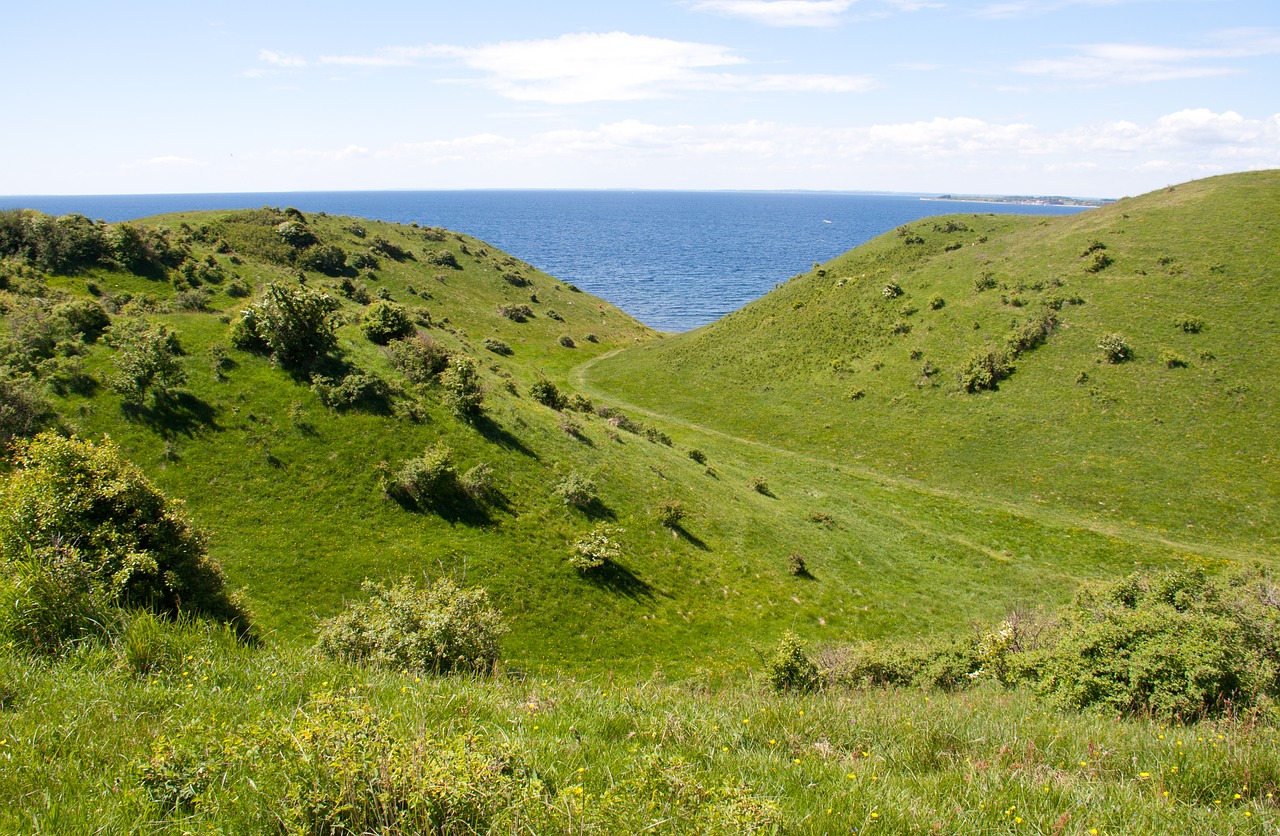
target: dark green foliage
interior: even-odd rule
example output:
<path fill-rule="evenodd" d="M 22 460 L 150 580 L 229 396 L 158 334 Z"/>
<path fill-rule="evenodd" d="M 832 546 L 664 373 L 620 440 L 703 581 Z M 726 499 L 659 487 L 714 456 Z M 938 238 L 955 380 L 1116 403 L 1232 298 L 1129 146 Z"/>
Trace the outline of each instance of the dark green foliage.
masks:
<path fill-rule="evenodd" d="M 704 452 L 695 448 L 691 448 L 688 452 L 688 457 L 695 462 L 701 465 L 706 465 L 707 458 Z"/>
<path fill-rule="evenodd" d="M 442 249 L 428 254 L 428 261 L 437 266 L 450 268 L 456 270 L 461 270 L 462 268 L 453 252 L 445 249 Z"/>
<path fill-rule="evenodd" d="M 682 501 L 675 499 L 665 499 L 659 502 L 654 512 L 655 518 L 661 526 L 668 528 L 677 528 L 687 516 L 687 510 Z"/>
<path fill-rule="evenodd" d="M 1171 350 L 1166 350 L 1161 353 L 1161 363 L 1168 369 L 1185 368 L 1188 364 L 1186 359 L 1178 353 Z"/>
<path fill-rule="evenodd" d="M 1091 259 L 1084 269 L 1089 273 L 1098 273 L 1105 269 L 1114 263 L 1110 255 L 1103 251 L 1094 252 Z"/>
<path fill-rule="evenodd" d="M 477 419 L 482 414 L 483 404 L 483 393 L 474 361 L 465 356 L 457 356 L 450 359 L 448 367 L 440 376 L 440 381 L 444 391 L 443 398 L 446 405 L 460 418 L 470 421 Z"/>
<path fill-rule="evenodd" d="M 1000 381 L 1012 374 L 1014 370 L 1006 351 L 990 347 L 975 349 L 969 354 L 961 368 L 959 384 L 962 390 L 971 393 L 983 390 L 993 390 L 997 388 Z"/>
<path fill-rule="evenodd" d="M 14 378 L 5 376 L 0 372 L 0 460 L 6 459 L 10 451 L 10 446 L 15 440 L 31 437 L 55 422 L 56 418 L 51 405 L 39 392 L 29 378 L 22 377 Z"/>
<path fill-rule="evenodd" d="M 1020 353 L 1032 350 L 1044 343 L 1057 325 L 1057 320 L 1056 316 L 1051 308 L 1044 308 L 1014 326 L 1006 341 L 1009 352 L 1015 356 Z"/>
<path fill-rule="evenodd" d="M 934 295 L 928 300 L 928 305 L 931 310 L 938 310 L 945 306 L 945 299 L 940 295 Z"/>
<path fill-rule="evenodd" d="M 1186 721 L 1231 710 L 1246 710 L 1262 700 L 1280 697 L 1280 589 L 1268 573 L 1257 570 L 1222 579 L 1210 579 L 1199 569 L 1157 573 L 1140 572 L 1101 590 L 1082 593 L 1065 615 L 1061 638 L 1046 657 L 1040 687 L 1060 705 L 1081 709 L 1099 706 L 1124 714 L 1153 714 L 1165 719 Z"/>
<path fill-rule="evenodd" d="M 563 410 L 567 405 L 567 398 L 552 381 L 541 378 L 531 385 L 529 391 L 530 397 L 542 404 L 556 410 Z"/>
<path fill-rule="evenodd" d="M 204 537 L 193 528 L 178 505 L 166 499 L 137 468 L 125 461 L 110 440 L 97 444 L 47 433 L 38 436 L 21 451 L 17 468 L 0 490 L 0 562 L 9 574 L 30 578 L 45 577 L 64 595 L 81 600 L 101 596 L 118 604 L 147 607 L 168 616 L 184 612 L 208 615 L 247 627 L 246 617 L 232 599 L 219 566 L 206 555 Z"/>
<path fill-rule="evenodd" d="M 360 408 L 376 411 L 385 411 L 394 392 L 386 381 L 376 375 L 359 372 L 353 372 L 346 375 L 339 381 L 320 375 L 313 376 L 311 389 L 326 407 L 339 411 Z"/>
<path fill-rule="evenodd" d="M 393 587 L 366 581 L 361 588 L 370 597 L 367 601 L 349 604 L 342 613 L 320 624 L 318 648 L 328 656 L 384 668 L 437 674 L 490 672 L 497 663 L 500 637 L 508 630 L 499 614 L 490 604 L 486 590 L 477 586 L 464 590 L 445 577 L 421 588 L 406 577 Z"/>
<path fill-rule="evenodd" d="M 786 564 L 788 573 L 794 576 L 801 577 L 808 577 L 810 573 L 807 567 L 807 563 L 803 554 L 797 552 L 793 552 L 788 555 Z"/>
<path fill-rule="evenodd" d="M 567 348 L 576 348 L 576 343 L 569 335 L 563 335 L 558 338 L 558 344 Z"/>
<path fill-rule="evenodd" d="M 501 316 L 516 322 L 523 323 L 533 316 L 532 310 L 528 305 L 522 304 L 505 304 L 498 307 L 497 313 Z"/>
<path fill-rule="evenodd" d="M 486 337 L 483 342 L 484 348 L 489 351 L 504 356 L 512 356 L 514 352 L 510 345 L 501 339 L 494 337 Z"/>
<path fill-rule="evenodd" d="M 380 345 L 385 345 L 391 341 L 404 338 L 414 333 L 414 326 L 403 306 L 392 302 L 380 301 L 373 304 L 364 312 L 361 325 L 362 331 L 369 340 Z"/>
<path fill-rule="evenodd" d="M 317 242 L 313 233 L 306 227 L 305 222 L 297 220 L 286 220 L 276 225 L 275 230 L 278 237 L 287 245 L 295 250 L 302 250 L 311 246 Z"/>
<path fill-rule="evenodd" d="M 780 641 L 766 667 L 766 676 L 770 685 L 775 691 L 807 693 L 821 687 L 823 678 L 817 666 L 806 652 L 806 643 L 793 633 L 787 632 Z"/>
<path fill-rule="evenodd" d="M 233 332 L 233 345 L 249 349 L 259 344 L 272 353 L 282 366 L 293 369 L 305 369 L 333 350 L 337 343 L 336 330 L 332 315 L 340 305 L 333 298 L 305 287 L 271 283 L 264 291 L 262 300 L 243 312 L 239 333 Z"/>
<path fill-rule="evenodd" d="M 322 245 L 318 244 L 310 247 L 301 253 L 297 261 L 299 267 L 331 276 L 340 276 L 346 268 L 347 254 L 342 248 L 334 244 Z"/>
<path fill-rule="evenodd" d="M 113 359 L 118 372 L 110 379 L 111 388 L 122 396 L 125 404 L 136 407 L 141 406 L 149 390 L 157 401 L 165 399 L 175 387 L 182 386 L 188 378 L 180 357 L 181 351 L 175 336 L 163 325 L 149 327 L 140 322 L 128 323 L 121 322 L 113 329 L 112 340 L 117 349 Z"/>
<path fill-rule="evenodd" d="M 431 382 L 449 366 L 450 355 L 447 349 L 428 335 L 420 334 L 403 339 L 390 341 L 387 346 L 387 352 L 392 365 L 396 368 L 411 382 L 417 384 L 425 384 Z"/>
<path fill-rule="evenodd" d="M 1205 321 L 1199 317 L 1186 314 L 1182 314 L 1174 318 L 1173 325 L 1178 329 L 1186 333 L 1195 334 L 1200 332 L 1205 327 Z"/>
<path fill-rule="evenodd" d="M 367 305 L 372 301 L 372 297 L 369 293 L 367 288 L 363 283 L 344 277 L 338 287 L 343 296 L 361 305 Z"/>
<path fill-rule="evenodd" d="M 904 292 L 901 286 L 895 282 L 890 282 L 883 287 L 881 294 L 885 299 L 893 299 L 902 296 Z"/>
<path fill-rule="evenodd" d="M 1097 347 L 1102 352 L 1102 356 L 1105 361 L 1112 364 L 1118 364 L 1123 363 L 1133 358 L 1133 350 L 1124 335 L 1117 333 L 1110 333 L 1100 337 Z"/>
<path fill-rule="evenodd" d="M 436 444 L 424 451 L 423 455 L 406 461 L 385 487 L 387 493 L 396 498 L 408 501 L 422 509 L 426 509 L 437 503 L 447 500 L 456 495 L 459 489 L 458 475 L 453 460 L 452 449 L 442 444 Z"/>
<path fill-rule="evenodd" d="M 371 252 L 385 256 L 395 261 L 400 262 L 413 259 L 412 254 L 388 240 L 380 236 L 375 236 L 370 246 Z"/>

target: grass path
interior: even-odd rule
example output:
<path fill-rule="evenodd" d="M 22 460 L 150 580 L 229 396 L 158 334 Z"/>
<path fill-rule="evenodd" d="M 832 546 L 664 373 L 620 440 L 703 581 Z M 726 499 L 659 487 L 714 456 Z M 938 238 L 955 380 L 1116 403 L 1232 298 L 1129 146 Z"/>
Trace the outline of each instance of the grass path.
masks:
<path fill-rule="evenodd" d="M 733 434 L 671 414 L 656 411 L 619 398 L 590 380 L 590 372 L 596 364 L 628 349 L 620 348 L 592 358 L 570 369 L 569 380 L 575 388 L 595 398 L 606 400 L 619 407 L 709 437 L 748 447 L 815 467 L 830 467 L 848 476 L 958 504 L 970 508 L 991 510 L 1019 517 L 1052 528 L 1079 529 L 1141 547 L 1173 550 L 1178 553 L 1245 564 L 1262 556 L 1258 553 L 1211 543 L 1190 543 L 1171 539 L 1139 528 L 1112 524 L 1070 514 L 1058 509 L 1028 505 L 927 484 L 915 479 L 885 473 L 871 468 L 856 466 Z M 1008 561 L 1008 555 L 961 536 L 936 530 L 913 518 L 878 509 L 870 508 L 863 504 L 864 509 L 893 519 L 898 523 L 923 533 L 946 539 L 998 561 Z"/>

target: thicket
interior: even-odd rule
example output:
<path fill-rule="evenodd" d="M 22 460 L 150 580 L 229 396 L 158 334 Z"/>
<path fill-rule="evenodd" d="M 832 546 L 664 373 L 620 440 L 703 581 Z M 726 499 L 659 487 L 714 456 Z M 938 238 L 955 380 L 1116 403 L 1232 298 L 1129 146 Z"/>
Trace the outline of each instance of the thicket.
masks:
<path fill-rule="evenodd" d="M 144 607 L 171 618 L 183 613 L 213 617 L 248 630 L 248 618 L 228 588 L 219 565 L 207 555 L 204 536 L 191 525 L 178 503 L 169 500 L 107 440 L 97 443 L 45 433 L 21 447 L 14 472 L 0 486 L 0 628 L 10 640 L 39 651 L 54 651 L 105 629 L 102 614 L 112 607 Z"/>
<path fill-rule="evenodd" d="M 370 596 L 367 601 L 350 603 L 340 614 L 320 624 L 317 647 L 330 657 L 396 670 L 406 670 L 437 674 L 490 672 L 499 659 L 499 640 L 507 630 L 500 614 L 491 606 L 486 590 L 480 587 L 462 589 L 446 577 L 421 587 L 406 577 L 392 587 L 365 581 L 361 589 Z"/>
<path fill-rule="evenodd" d="M 305 369 L 336 348 L 337 336 L 333 314 L 340 306 L 336 299 L 303 286 L 291 286 L 279 283 L 269 283 L 265 289 L 261 300 L 244 310 L 232 330 L 231 339 L 233 346 L 244 350 L 270 352 L 283 367 L 297 370 Z"/>
<path fill-rule="evenodd" d="M 414 333 L 414 325 L 404 307 L 393 302 L 379 301 L 372 304 L 363 314 L 361 326 L 363 332 L 370 341 L 380 345 L 385 345 L 391 341 L 404 338 Z"/>

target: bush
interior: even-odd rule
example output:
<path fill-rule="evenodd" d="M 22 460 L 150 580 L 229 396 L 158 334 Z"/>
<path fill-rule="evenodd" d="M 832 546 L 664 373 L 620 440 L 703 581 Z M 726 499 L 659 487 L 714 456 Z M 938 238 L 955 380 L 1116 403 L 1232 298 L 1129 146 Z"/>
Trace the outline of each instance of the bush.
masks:
<path fill-rule="evenodd" d="M 884 286 L 881 292 L 883 297 L 887 299 L 893 299 L 902 296 L 904 292 L 900 285 L 895 282 L 890 282 Z"/>
<path fill-rule="evenodd" d="M 582 509 L 588 508 L 598 500 L 598 489 L 596 483 L 592 480 L 572 472 L 555 486 L 554 493 L 567 505 Z"/>
<path fill-rule="evenodd" d="M 393 340 L 404 338 L 414 333 L 414 326 L 403 306 L 392 302 L 380 301 L 373 304 L 364 312 L 361 327 L 366 337 L 375 344 L 384 345 Z"/>
<path fill-rule="evenodd" d="M 110 440 L 97 444 L 44 432 L 21 450 L 17 470 L 8 477 L 0 492 L 0 566 L 11 567 L 24 561 L 35 565 L 29 574 L 62 577 L 83 573 L 92 595 L 102 595 L 116 604 L 145 607 L 169 616 L 184 612 L 211 616 L 247 628 L 247 618 L 228 591 L 220 566 L 207 556 L 204 537 L 192 527 L 178 504 L 167 500 L 136 467 L 127 462 Z"/>
<path fill-rule="evenodd" d="M 1184 314 L 1175 317 L 1173 322 L 1174 326 L 1186 333 L 1194 334 L 1199 333 L 1205 327 L 1205 322 L 1202 318 Z"/>
<path fill-rule="evenodd" d="M 513 305 L 500 305 L 497 309 L 497 313 L 501 316 L 516 322 L 521 323 L 525 322 L 534 315 L 529 305 L 521 304 L 515 304 Z"/>
<path fill-rule="evenodd" d="M 0 375 L 0 460 L 6 458 L 11 444 L 18 439 L 30 438 L 54 422 L 56 417 L 52 407 L 29 380 L 24 378 L 14 379 Z"/>
<path fill-rule="evenodd" d="M 421 508 L 426 508 L 436 502 L 448 499 L 456 494 L 460 487 L 451 449 L 445 445 L 437 443 L 424 451 L 422 456 L 408 460 L 395 475 L 387 487 L 388 493 L 399 498 L 406 499 Z"/>
<path fill-rule="evenodd" d="M 403 374 L 411 382 L 417 384 L 427 384 L 449 367 L 450 354 L 446 348 L 428 335 L 422 334 L 390 342 L 387 346 L 388 356 L 393 366 Z"/>
<path fill-rule="evenodd" d="M 665 499 L 660 501 L 655 510 L 655 517 L 661 526 L 673 529 L 679 527 L 688 514 L 683 502 L 677 499 Z"/>
<path fill-rule="evenodd" d="M 928 305 L 931 310 L 939 310 L 945 306 L 945 299 L 940 295 L 934 295 L 928 300 Z"/>
<path fill-rule="evenodd" d="M 330 378 L 320 375 L 313 376 L 311 388 L 321 402 L 328 408 L 340 411 L 361 407 L 372 409 L 384 409 L 393 394 L 390 386 L 377 375 L 355 372 L 345 376 L 336 383 Z"/>
<path fill-rule="evenodd" d="M 798 692 L 805 693 L 818 689 L 822 683 L 822 676 L 817 666 L 806 653 L 806 644 L 793 633 L 787 632 L 779 642 L 772 657 L 766 665 L 766 676 L 771 687 L 777 692 Z"/>
<path fill-rule="evenodd" d="M 1034 349 L 1044 343 L 1057 325 L 1057 317 L 1051 308 L 1045 308 L 1015 326 L 1005 342 L 1009 350 L 1014 355 Z"/>
<path fill-rule="evenodd" d="M 765 496 L 773 496 L 772 492 L 764 478 L 759 476 L 754 476 L 748 480 L 747 485 L 750 490 Z"/>
<path fill-rule="evenodd" d="M 1119 364 L 1133 359 L 1133 350 L 1123 335 L 1118 333 L 1112 333 L 1101 336 L 1097 346 L 1101 351 L 1104 361 L 1113 364 Z"/>
<path fill-rule="evenodd" d="M 428 255 L 428 261 L 436 266 L 445 267 L 456 270 L 462 269 L 454 253 L 448 250 L 439 250 Z"/>
<path fill-rule="evenodd" d="M 294 287 L 273 282 L 265 289 L 262 300 L 243 312 L 237 331 L 233 329 L 232 340 L 235 347 L 255 350 L 259 346 L 273 354 L 279 363 L 287 368 L 305 369 L 337 346 L 336 326 L 331 314 L 339 308 L 339 303 L 331 297 L 300 286 Z"/>
<path fill-rule="evenodd" d="M 487 463 L 483 462 L 474 466 L 461 476 L 458 481 L 459 488 L 469 497 L 478 502 L 484 502 L 494 498 L 497 493 L 492 466 Z"/>
<path fill-rule="evenodd" d="M 443 399 L 446 405 L 459 417 L 472 422 L 481 415 L 483 406 L 483 394 L 475 364 L 468 356 L 458 356 L 451 359 L 447 368 L 440 377 L 444 392 Z"/>
<path fill-rule="evenodd" d="M 1245 709 L 1280 695 L 1280 589 L 1268 573 L 1258 570 L 1212 581 L 1199 569 L 1136 574 L 1096 592 L 1084 591 L 1066 615 L 1062 637 L 1046 658 L 1040 688 L 1061 706 L 1083 709 L 1099 706 L 1124 714 L 1150 714 L 1166 720 L 1188 721 L 1234 709 Z"/>
<path fill-rule="evenodd" d="M 573 411 L 582 413 L 591 414 L 594 410 L 594 404 L 590 399 L 583 395 L 575 393 L 569 397 L 567 404 L 567 408 Z"/>
<path fill-rule="evenodd" d="M 598 526 L 574 541 L 568 561 L 572 567 L 584 573 L 590 572 L 612 562 L 616 563 L 622 556 L 621 546 L 613 539 L 622 533 L 621 529 L 612 528 L 607 526 Z"/>
<path fill-rule="evenodd" d="M 569 335 L 563 335 L 558 338 L 558 344 L 567 348 L 576 348 L 576 343 Z"/>
<path fill-rule="evenodd" d="M 705 465 L 707 461 L 707 458 L 704 452 L 699 449 L 691 448 L 688 452 L 688 457 L 695 462 L 701 465 Z"/>
<path fill-rule="evenodd" d="M 1110 255 L 1103 251 L 1093 252 L 1092 259 L 1084 268 L 1087 273 L 1098 273 L 1110 266 L 1114 262 Z"/>
<path fill-rule="evenodd" d="M 1177 353 L 1171 350 L 1164 350 L 1161 355 L 1161 362 L 1168 369 L 1185 368 L 1188 364 L 1186 359 Z"/>
<path fill-rule="evenodd" d="M 1007 353 L 1002 350 L 988 347 L 973 350 L 965 360 L 960 373 L 960 386 L 963 391 L 973 393 L 982 390 L 993 390 L 997 388 L 1000 381 L 1012 374 L 1014 370 Z"/>
<path fill-rule="evenodd" d="M 787 569 L 789 574 L 798 577 L 806 577 L 810 575 L 805 558 L 801 553 L 793 552 L 787 556 Z"/>
<path fill-rule="evenodd" d="M 321 652 L 333 658 L 395 670 L 407 670 L 441 674 L 490 672 L 499 658 L 499 638 L 508 631 L 499 613 L 491 606 L 485 589 L 478 587 L 462 589 L 448 579 L 441 579 L 421 588 L 406 577 L 393 587 L 364 581 L 362 591 L 369 595 L 368 601 L 348 604 L 344 611 L 319 625 L 318 646 Z"/>
<path fill-rule="evenodd" d="M 163 399 L 174 388 L 186 382 L 187 377 L 180 358 L 175 336 L 162 325 L 149 329 L 139 324 L 131 328 L 119 327 L 120 333 L 112 336 L 117 348 L 114 360 L 117 370 L 110 382 L 111 388 L 121 395 L 126 404 L 140 407 L 148 391 L 152 391 L 156 399 Z"/>
<path fill-rule="evenodd" d="M 321 273 L 330 276 L 340 276 L 346 268 L 347 252 L 335 244 L 312 246 L 303 252 L 298 261 L 298 266 L 304 269 Z"/>
<path fill-rule="evenodd" d="M 564 409 L 567 405 L 567 399 L 554 383 L 545 379 L 540 379 L 530 386 L 529 393 L 534 400 L 557 411 Z"/>
<path fill-rule="evenodd" d="M 504 341 L 495 337 L 486 337 L 483 341 L 483 347 L 489 351 L 502 356 L 512 356 L 514 352 L 510 345 Z"/>

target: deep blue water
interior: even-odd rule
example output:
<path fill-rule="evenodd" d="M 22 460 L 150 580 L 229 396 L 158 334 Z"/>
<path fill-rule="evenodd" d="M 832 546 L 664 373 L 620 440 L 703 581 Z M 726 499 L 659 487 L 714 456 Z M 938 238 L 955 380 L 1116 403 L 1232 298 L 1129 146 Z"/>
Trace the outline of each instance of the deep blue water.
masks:
<path fill-rule="evenodd" d="M 0 197 L 0 208 L 33 208 L 49 214 L 77 213 L 112 222 L 177 211 L 292 206 L 305 211 L 444 227 L 475 236 L 555 276 L 605 298 L 652 327 L 668 331 L 684 331 L 709 323 L 769 291 L 774 285 L 904 223 L 931 215 L 955 212 L 1073 214 L 1077 208 L 921 200 L 919 196 L 794 192 L 538 191 L 388 191 L 29 197 Z"/>

